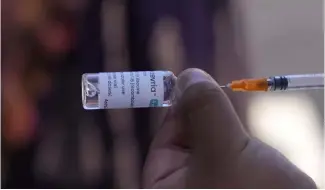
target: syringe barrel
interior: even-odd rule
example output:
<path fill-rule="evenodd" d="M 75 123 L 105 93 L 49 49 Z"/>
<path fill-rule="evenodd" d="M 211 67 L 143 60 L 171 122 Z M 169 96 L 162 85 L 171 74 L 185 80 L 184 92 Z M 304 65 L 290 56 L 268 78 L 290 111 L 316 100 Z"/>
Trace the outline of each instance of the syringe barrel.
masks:
<path fill-rule="evenodd" d="M 292 75 L 278 76 L 270 77 L 269 80 L 270 91 L 287 90 L 309 89 L 323 89 L 324 87 L 324 73 L 321 73 L 317 74 L 310 74 Z"/>

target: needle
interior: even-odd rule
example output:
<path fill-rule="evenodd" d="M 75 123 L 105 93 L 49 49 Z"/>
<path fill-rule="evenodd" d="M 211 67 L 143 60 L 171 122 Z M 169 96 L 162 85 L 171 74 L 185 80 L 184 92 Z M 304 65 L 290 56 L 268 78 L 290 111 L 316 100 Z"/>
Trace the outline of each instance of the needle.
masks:
<path fill-rule="evenodd" d="M 229 86 L 225 85 L 221 85 L 220 88 L 227 88 Z"/>

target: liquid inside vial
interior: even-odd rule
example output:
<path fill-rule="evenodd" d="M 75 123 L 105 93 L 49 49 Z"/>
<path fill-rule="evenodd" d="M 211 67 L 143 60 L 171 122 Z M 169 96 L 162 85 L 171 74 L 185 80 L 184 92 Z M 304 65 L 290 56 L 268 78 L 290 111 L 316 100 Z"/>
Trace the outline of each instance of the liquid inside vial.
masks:
<path fill-rule="evenodd" d="M 173 90 L 176 83 L 176 77 L 171 71 L 139 71 L 135 72 L 118 72 L 96 73 L 87 73 L 82 75 L 82 102 L 84 109 L 90 110 L 99 109 L 110 109 L 152 107 L 166 107 L 171 106 L 174 98 Z"/>

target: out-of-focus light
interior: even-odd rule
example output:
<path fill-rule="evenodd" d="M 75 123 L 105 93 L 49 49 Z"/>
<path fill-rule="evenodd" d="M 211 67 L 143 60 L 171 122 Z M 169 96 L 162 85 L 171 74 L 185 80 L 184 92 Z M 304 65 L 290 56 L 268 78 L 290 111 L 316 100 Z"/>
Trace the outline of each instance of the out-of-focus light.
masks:
<path fill-rule="evenodd" d="M 250 104 L 248 112 L 248 122 L 252 132 L 254 135 L 271 146 L 277 149 L 298 167 L 312 178 L 320 188 L 324 188 L 324 175 L 323 171 L 324 165 L 323 161 L 324 159 L 323 139 L 319 114 L 308 96 L 298 95 L 288 95 L 271 93 L 271 95 L 263 95 L 255 97 Z"/>
<path fill-rule="evenodd" d="M 154 67 L 159 68 L 167 68 L 175 73 L 179 73 L 184 67 L 185 54 L 184 51 L 184 45 L 182 41 L 181 32 L 181 23 L 176 19 L 172 17 L 166 16 L 157 21 L 154 26 L 153 30 L 152 35 L 149 42 L 149 55 Z"/>

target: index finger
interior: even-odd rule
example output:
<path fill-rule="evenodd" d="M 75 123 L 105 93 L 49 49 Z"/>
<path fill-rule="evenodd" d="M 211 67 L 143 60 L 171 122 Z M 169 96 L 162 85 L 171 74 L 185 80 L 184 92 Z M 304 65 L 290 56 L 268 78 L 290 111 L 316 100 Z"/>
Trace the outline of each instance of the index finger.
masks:
<path fill-rule="evenodd" d="M 182 140 L 183 135 L 180 127 L 178 117 L 173 108 L 170 108 L 167 114 L 163 124 L 159 131 L 157 133 L 150 147 L 149 153 L 147 157 L 144 169 L 143 178 L 143 186 L 146 188 L 158 188 L 162 187 L 167 188 L 185 188 L 185 173 L 187 169 L 186 164 L 187 159 L 189 155 L 188 149 L 186 147 L 186 143 Z"/>

